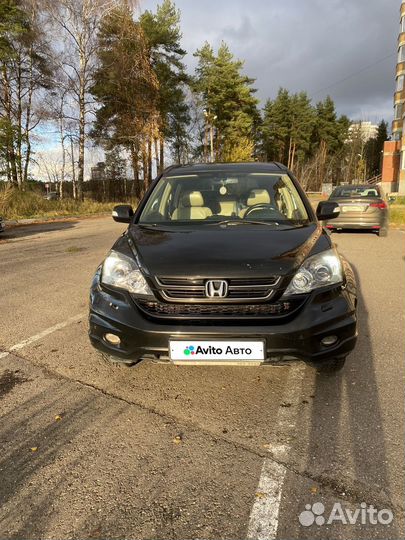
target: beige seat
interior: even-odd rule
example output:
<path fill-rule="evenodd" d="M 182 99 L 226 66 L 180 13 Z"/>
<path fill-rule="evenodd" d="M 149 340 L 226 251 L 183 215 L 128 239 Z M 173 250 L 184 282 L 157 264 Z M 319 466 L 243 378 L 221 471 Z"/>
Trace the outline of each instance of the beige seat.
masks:
<path fill-rule="evenodd" d="M 242 209 L 239 213 L 239 217 L 244 217 L 245 213 L 251 207 L 258 204 L 270 204 L 271 202 L 270 195 L 266 189 L 253 189 L 249 194 L 247 201 L 247 208 Z"/>
<path fill-rule="evenodd" d="M 224 216 L 228 216 L 228 217 L 237 215 L 237 201 L 235 197 L 231 196 L 222 196 L 219 201 L 220 209 L 220 214 Z"/>
<path fill-rule="evenodd" d="M 204 201 L 201 192 L 197 191 L 191 191 L 187 192 L 182 196 L 179 207 L 173 212 L 172 219 L 175 220 L 181 220 L 196 219 L 194 220 L 205 219 L 213 214 L 210 208 L 204 206 Z"/>

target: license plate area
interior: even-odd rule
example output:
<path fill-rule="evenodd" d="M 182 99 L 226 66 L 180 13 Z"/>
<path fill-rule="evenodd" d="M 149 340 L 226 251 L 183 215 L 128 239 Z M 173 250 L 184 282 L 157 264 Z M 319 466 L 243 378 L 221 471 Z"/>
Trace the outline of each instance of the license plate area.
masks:
<path fill-rule="evenodd" d="M 211 340 L 189 339 L 187 340 L 169 340 L 169 355 L 172 363 L 178 365 L 260 365 L 265 361 L 265 340 Z"/>
<path fill-rule="evenodd" d="M 363 212 L 366 210 L 366 206 L 364 205 L 345 205 L 341 207 L 341 209 L 343 213 L 358 212 Z"/>

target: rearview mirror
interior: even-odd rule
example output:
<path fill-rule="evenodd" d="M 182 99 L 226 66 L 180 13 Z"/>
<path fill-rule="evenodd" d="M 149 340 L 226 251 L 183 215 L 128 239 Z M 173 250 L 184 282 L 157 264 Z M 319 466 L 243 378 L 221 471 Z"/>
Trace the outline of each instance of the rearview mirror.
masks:
<path fill-rule="evenodd" d="M 130 223 L 134 213 L 133 209 L 131 205 L 116 205 L 113 210 L 112 212 L 112 216 L 114 220 L 114 221 L 122 223 Z"/>
<path fill-rule="evenodd" d="M 321 201 L 318 205 L 316 212 L 317 218 L 321 221 L 325 221 L 333 219 L 339 216 L 340 212 L 340 208 L 338 204 L 339 203 L 326 201 Z"/>

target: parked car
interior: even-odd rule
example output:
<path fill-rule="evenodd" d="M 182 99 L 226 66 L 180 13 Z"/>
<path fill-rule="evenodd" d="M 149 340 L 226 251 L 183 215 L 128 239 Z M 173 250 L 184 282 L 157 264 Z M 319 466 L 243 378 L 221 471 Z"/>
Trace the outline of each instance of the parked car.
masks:
<path fill-rule="evenodd" d="M 0 233 L 3 232 L 4 232 L 5 228 L 5 224 L 4 220 L 0 215 Z"/>
<path fill-rule="evenodd" d="M 346 356 L 353 350 L 356 340 L 356 281 L 350 265 L 336 250 L 328 233 L 317 220 L 330 220 L 340 212 L 336 202 L 319 202 L 316 215 L 298 182 L 285 167 L 276 163 L 252 163 L 248 164 L 203 164 L 171 167 L 156 179 L 135 212 L 129 205 L 116 206 L 113 211 L 114 221 L 129 224 L 96 272 L 91 286 L 89 335 L 92 345 L 112 361 L 133 364 L 147 358 L 177 364 L 236 364 L 253 365 L 297 359 L 310 363 L 323 372 L 343 368 Z"/>
<path fill-rule="evenodd" d="M 44 195 L 44 198 L 47 200 L 59 200 L 59 193 L 57 192 L 51 191 Z"/>
<path fill-rule="evenodd" d="M 340 213 L 338 217 L 331 222 L 327 222 L 326 227 L 331 230 L 358 229 L 375 231 L 379 236 L 387 236 L 389 224 L 389 214 L 388 207 L 380 187 L 376 185 L 345 185 L 335 188 L 328 200 L 337 203 L 340 208 Z"/>

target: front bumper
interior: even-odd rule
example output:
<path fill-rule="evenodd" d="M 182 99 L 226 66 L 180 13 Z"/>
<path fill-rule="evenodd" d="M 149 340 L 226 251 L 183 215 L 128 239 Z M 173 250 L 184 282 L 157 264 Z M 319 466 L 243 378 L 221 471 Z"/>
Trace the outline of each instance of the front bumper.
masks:
<path fill-rule="evenodd" d="M 293 359 L 298 359 L 315 364 L 331 357 L 345 356 L 354 348 L 357 336 L 356 325 L 357 320 L 355 291 L 348 286 L 312 293 L 294 315 L 284 319 L 258 318 L 248 322 L 233 317 L 226 320 L 210 321 L 175 320 L 168 318 L 161 320 L 146 316 L 136 305 L 129 295 L 112 293 L 101 288 L 96 277 L 91 290 L 89 337 L 94 347 L 122 362 L 136 362 L 144 358 L 154 358 L 164 361 L 169 361 L 169 339 L 229 340 L 236 339 L 265 339 L 268 363 Z M 113 346 L 104 339 L 105 333 L 112 333 L 120 336 L 121 342 L 119 346 Z M 333 335 L 339 339 L 333 346 L 326 347 L 321 344 L 322 338 Z"/>

